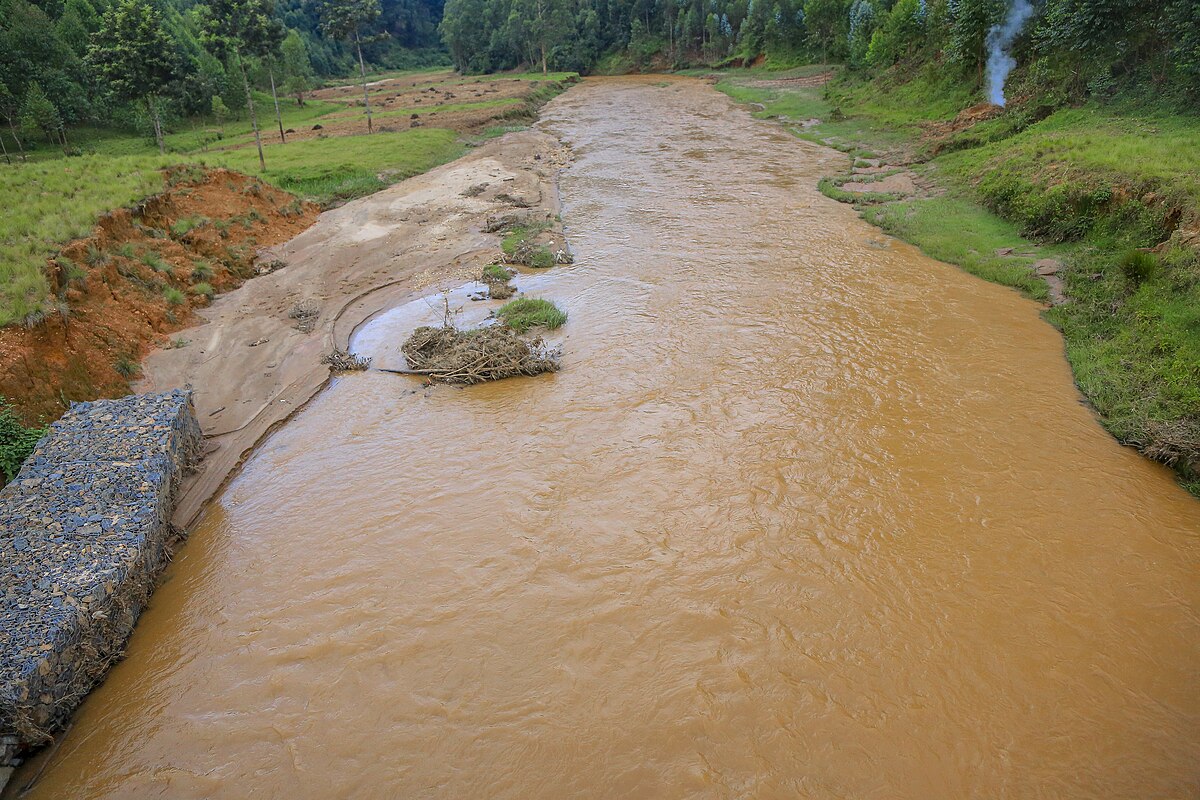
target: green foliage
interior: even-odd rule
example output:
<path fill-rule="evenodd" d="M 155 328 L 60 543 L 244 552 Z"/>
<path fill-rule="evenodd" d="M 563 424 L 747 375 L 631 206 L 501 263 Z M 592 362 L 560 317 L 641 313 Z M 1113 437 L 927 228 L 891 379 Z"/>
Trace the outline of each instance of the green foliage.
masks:
<path fill-rule="evenodd" d="M 482 278 L 486 281 L 490 281 L 507 282 L 512 277 L 507 267 L 497 263 L 493 263 L 485 266 L 482 271 Z"/>
<path fill-rule="evenodd" d="M 163 295 L 168 305 L 175 306 L 182 304 L 187 300 L 182 291 L 174 287 L 166 287 L 163 291 Z"/>
<path fill-rule="evenodd" d="M 1146 281 L 1154 277 L 1158 271 L 1158 260 L 1149 253 L 1137 250 L 1129 250 L 1121 257 L 1118 264 L 1127 282 L 1136 288 Z"/>
<path fill-rule="evenodd" d="M 379 0 L 323 0 L 320 7 L 321 28 L 324 33 L 334 39 L 352 40 L 357 43 L 363 38 L 364 30 L 378 19 L 383 11 Z"/>
<path fill-rule="evenodd" d="M 234 53 L 237 57 L 250 56 L 263 57 L 272 54 L 279 46 L 283 39 L 283 26 L 274 16 L 274 0 L 209 0 L 206 6 L 202 6 L 202 27 L 205 40 L 216 49 Z"/>
<path fill-rule="evenodd" d="M 281 46 L 283 74 L 283 85 L 285 93 L 294 96 L 298 105 L 304 105 L 304 96 L 312 87 L 313 76 L 311 63 L 304 39 L 295 29 L 289 31 Z"/>
<path fill-rule="evenodd" d="M 4 397 L 0 396 L 0 469 L 6 482 L 14 479 L 23 463 L 32 452 L 38 442 L 49 430 L 44 427 L 29 427 L 25 426 L 12 407 Z"/>
<path fill-rule="evenodd" d="M 56 106 L 49 99 L 39 83 L 34 80 L 27 89 L 20 113 L 21 126 L 27 136 L 39 130 L 49 142 L 65 145 L 63 120 Z"/>
<path fill-rule="evenodd" d="M 226 121 L 230 116 L 230 111 L 223 100 L 218 94 L 211 97 L 210 106 L 212 116 L 219 126 L 223 128 Z"/>
<path fill-rule="evenodd" d="M 132 379 L 140 373 L 141 369 L 137 361 L 129 356 L 124 354 L 119 356 L 114 363 L 114 369 L 118 374 L 127 379 Z"/>
<path fill-rule="evenodd" d="M 535 327 L 544 327 L 550 329 L 561 327 L 567 320 L 567 313 L 548 300 L 537 298 L 520 298 L 503 305 L 496 313 L 497 317 L 516 332 L 523 333 Z"/>
<path fill-rule="evenodd" d="M 193 282 L 201 283 L 211 280 L 214 274 L 212 265 L 208 262 L 204 260 L 199 260 L 194 263 L 190 277 Z"/>
<path fill-rule="evenodd" d="M 200 282 L 195 284 L 191 287 L 191 291 L 195 294 L 210 300 L 215 296 L 215 290 L 208 282 Z"/>
<path fill-rule="evenodd" d="M 104 14 L 99 31 L 93 37 L 87 60 L 117 98 L 124 100 L 142 99 L 160 92 L 167 83 L 176 77 L 172 55 L 174 44 L 165 28 L 161 14 L 151 5 L 143 0 L 120 0 Z"/>

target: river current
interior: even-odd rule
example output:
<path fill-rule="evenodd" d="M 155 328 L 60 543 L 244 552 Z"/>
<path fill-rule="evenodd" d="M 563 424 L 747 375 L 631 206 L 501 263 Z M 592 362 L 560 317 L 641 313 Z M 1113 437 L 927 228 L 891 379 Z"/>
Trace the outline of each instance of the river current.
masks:
<path fill-rule="evenodd" d="M 546 106 L 541 124 L 571 146 L 575 161 L 560 177 L 563 216 L 577 263 L 519 278 L 520 287 L 568 309 L 562 373 L 463 388 L 422 386 L 421 380 L 374 371 L 342 377 L 265 443 L 211 507 L 178 556 L 111 677 L 88 699 L 29 796 L 36 798 L 936 798 L 1186 798 L 1200 794 L 1199 506 L 1160 468 L 1112 441 L 1079 398 L 1057 334 L 1030 300 L 935 261 L 873 228 L 815 188 L 844 158 L 751 117 L 703 82 L 654 80 L 589 81 Z M 415 325 L 438 318 L 436 297 L 381 314 L 356 333 L 355 348 L 383 366 L 402 366 L 398 346 Z M 486 314 L 486 304 L 463 302 L 465 318 Z"/>

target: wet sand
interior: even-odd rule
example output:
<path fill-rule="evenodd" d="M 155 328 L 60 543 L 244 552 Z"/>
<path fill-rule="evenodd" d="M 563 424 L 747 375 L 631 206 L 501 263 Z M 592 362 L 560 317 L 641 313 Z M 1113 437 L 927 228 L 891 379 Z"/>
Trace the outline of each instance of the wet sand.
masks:
<path fill-rule="evenodd" d="M 287 243 L 269 251 L 261 261 L 280 259 L 287 267 L 251 280 L 200 313 L 206 322 L 173 335 L 190 343 L 184 348 L 158 350 L 146 358 L 137 392 L 188 386 L 194 390 L 197 411 L 209 450 L 199 472 L 185 483 L 174 520 L 182 528 L 192 524 L 207 501 L 261 439 L 309 401 L 326 384 L 330 372 L 320 359 L 335 347 L 345 349 L 353 328 L 375 313 L 428 289 L 462 283 L 500 250 L 498 234 L 481 232 L 489 216 L 514 211 L 512 204 L 495 199 L 501 193 L 555 215 L 559 210 L 554 180 L 558 167 L 566 163 L 567 151 L 551 136 L 533 130 L 513 133 L 491 141 L 458 160 L 322 214 L 311 228 Z M 319 311 L 316 329 L 307 334 L 297 331 L 289 313 L 300 301 L 315 304 Z M 487 183 L 486 191 L 468 198 L 463 191 Z"/>

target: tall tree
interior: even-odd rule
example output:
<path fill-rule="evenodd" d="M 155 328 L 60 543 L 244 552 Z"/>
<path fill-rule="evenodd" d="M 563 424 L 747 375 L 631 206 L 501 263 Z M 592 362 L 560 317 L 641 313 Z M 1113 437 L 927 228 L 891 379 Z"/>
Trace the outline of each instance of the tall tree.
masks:
<path fill-rule="evenodd" d="M 51 143 L 59 144 L 66 152 L 67 146 L 64 122 L 58 109 L 46 94 L 38 81 L 32 81 L 26 91 L 20 114 L 22 128 L 28 130 L 40 130 Z"/>
<path fill-rule="evenodd" d="M 364 104 L 369 133 L 373 132 L 369 94 L 362 48 L 363 43 L 386 37 L 387 33 L 365 34 L 365 30 L 381 16 L 380 0 L 326 0 L 321 8 L 321 27 L 323 32 L 332 37 L 353 42 L 357 52 L 364 95 Z"/>
<path fill-rule="evenodd" d="M 311 89 L 312 68 L 306 45 L 303 38 L 298 31 L 292 29 L 282 43 L 282 63 L 284 79 L 284 90 L 287 94 L 294 95 L 299 106 L 304 106 L 304 94 Z"/>
<path fill-rule="evenodd" d="M 570 23 L 563 0 L 514 0 L 511 14 L 519 19 L 519 25 L 515 27 L 522 32 L 528 48 L 540 64 L 543 74 L 548 74 L 548 54 L 570 35 Z"/>
<path fill-rule="evenodd" d="M 210 0 L 203 16 L 203 27 L 205 38 L 211 45 L 230 53 L 241 76 L 256 142 L 261 169 L 265 170 L 265 160 L 252 92 L 244 61 L 246 57 L 265 57 L 274 52 L 283 38 L 283 26 L 274 17 L 273 0 Z"/>
<path fill-rule="evenodd" d="M 92 38 L 87 60 L 105 81 L 114 95 L 122 100 L 143 102 L 151 119 L 160 154 L 166 153 L 160 110 L 160 92 L 177 75 L 173 59 L 174 43 L 164 27 L 161 14 L 145 0 L 119 0 L 103 16 L 99 30 Z"/>

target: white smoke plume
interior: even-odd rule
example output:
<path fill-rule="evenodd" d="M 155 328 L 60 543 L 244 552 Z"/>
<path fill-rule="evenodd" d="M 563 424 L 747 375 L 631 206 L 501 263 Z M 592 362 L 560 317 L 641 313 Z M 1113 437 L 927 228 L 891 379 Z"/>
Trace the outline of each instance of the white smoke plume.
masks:
<path fill-rule="evenodd" d="M 1016 65 L 1016 61 L 1010 54 L 1011 45 L 1026 23 L 1034 13 L 1034 7 L 1026 0 L 1015 0 L 1008 9 L 1004 22 L 994 26 L 989 30 L 986 41 L 989 54 L 987 64 L 987 78 L 989 99 L 994 105 L 1005 106 L 1004 85 L 1008 75 Z"/>

